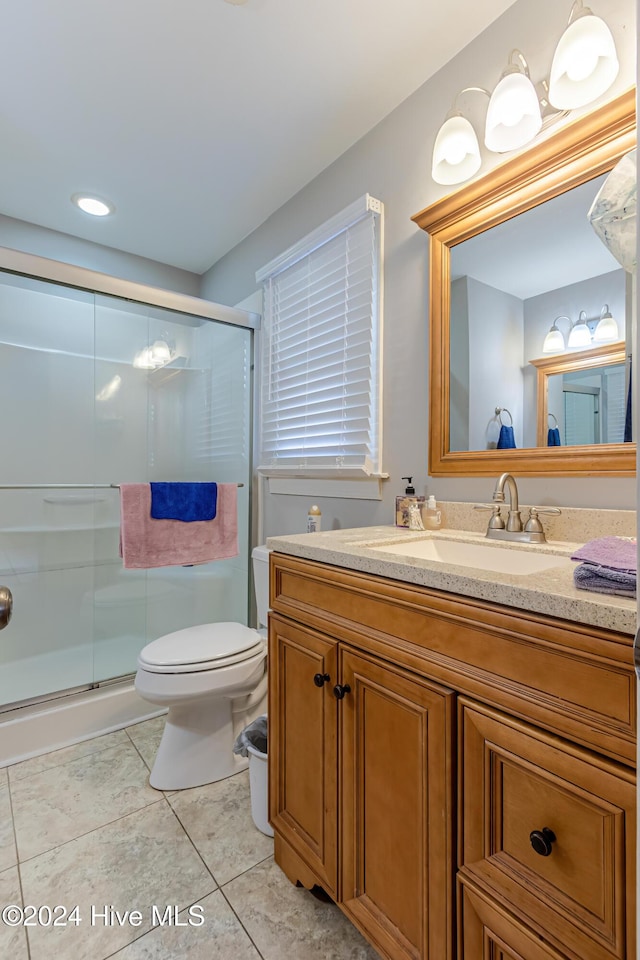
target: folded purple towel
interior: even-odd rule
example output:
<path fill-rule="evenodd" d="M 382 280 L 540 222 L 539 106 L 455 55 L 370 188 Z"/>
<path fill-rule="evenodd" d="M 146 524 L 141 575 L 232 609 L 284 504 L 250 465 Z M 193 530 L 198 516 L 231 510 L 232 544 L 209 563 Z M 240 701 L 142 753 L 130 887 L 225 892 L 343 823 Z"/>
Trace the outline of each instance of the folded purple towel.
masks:
<path fill-rule="evenodd" d="M 571 556 L 571 560 L 577 560 L 618 571 L 636 574 L 637 568 L 637 544 L 635 539 L 632 540 L 614 536 L 609 536 L 591 540 L 578 550 Z"/>
<path fill-rule="evenodd" d="M 634 574 L 588 563 L 583 563 L 574 569 L 574 583 L 576 588 L 590 591 L 627 597 L 632 599 L 636 597 L 636 575 Z"/>

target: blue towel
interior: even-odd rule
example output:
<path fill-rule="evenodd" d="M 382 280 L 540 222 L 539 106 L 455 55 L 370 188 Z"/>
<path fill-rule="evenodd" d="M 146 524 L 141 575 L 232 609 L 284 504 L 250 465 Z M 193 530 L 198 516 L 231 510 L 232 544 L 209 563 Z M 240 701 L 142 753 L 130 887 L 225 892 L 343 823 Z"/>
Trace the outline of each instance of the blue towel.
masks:
<path fill-rule="evenodd" d="M 187 522 L 212 520 L 216 517 L 217 499 L 217 484 L 213 482 L 151 482 L 151 519 L 172 519 Z"/>
<path fill-rule="evenodd" d="M 497 445 L 497 449 L 516 448 L 513 427 L 511 426 L 503 425 L 501 425 L 499 437 Z"/>
<path fill-rule="evenodd" d="M 561 444 L 559 429 L 558 426 L 554 428 L 549 428 L 548 433 L 548 440 L 547 442 L 548 446 L 560 446 Z"/>
<path fill-rule="evenodd" d="M 624 442 L 632 442 L 633 437 L 632 436 L 632 360 L 630 356 L 629 361 L 629 379 L 627 396 L 626 407 L 624 433 Z"/>

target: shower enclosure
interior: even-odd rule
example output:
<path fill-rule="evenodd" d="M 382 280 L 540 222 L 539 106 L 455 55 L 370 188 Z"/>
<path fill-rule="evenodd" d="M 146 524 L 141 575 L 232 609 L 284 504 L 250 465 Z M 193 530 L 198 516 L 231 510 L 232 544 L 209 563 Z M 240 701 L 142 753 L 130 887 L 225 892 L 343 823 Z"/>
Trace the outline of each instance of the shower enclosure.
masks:
<path fill-rule="evenodd" d="M 134 674 L 138 651 L 154 637 L 198 623 L 228 620 L 247 622 L 253 325 L 255 316 L 174 294 L 104 278 L 107 289 L 124 291 L 122 297 L 82 287 L 101 276 L 76 268 L 63 269 L 75 282 L 68 284 L 0 271 L 0 400 L 3 413 L 2 454 L 0 461 L 0 582 L 13 592 L 13 617 L 0 636 L 0 712 Z M 119 554 L 119 482 L 210 480 L 238 483 L 239 557 L 193 567 L 124 570 Z M 146 291 L 153 292 L 150 302 L 142 302 Z"/>

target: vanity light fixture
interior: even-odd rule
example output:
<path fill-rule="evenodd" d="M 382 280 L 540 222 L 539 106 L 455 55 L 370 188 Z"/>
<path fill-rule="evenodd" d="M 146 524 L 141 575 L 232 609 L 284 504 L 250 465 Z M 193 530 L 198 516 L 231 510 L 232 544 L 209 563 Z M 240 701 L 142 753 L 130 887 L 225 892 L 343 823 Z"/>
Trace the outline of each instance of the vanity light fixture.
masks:
<path fill-rule="evenodd" d="M 175 355 L 166 341 L 162 340 L 156 340 L 153 344 L 142 349 L 135 355 L 133 362 L 133 366 L 140 369 L 157 369 L 166 365 L 171 362 Z"/>
<path fill-rule="evenodd" d="M 599 320 L 588 320 L 585 310 L 580 312 L 578 319 L 574 324 L 567 315 L 558 316 L 544 339 L 542 353 L 550 353 L 563 352 L 566 348 L 572 349 L 590 347 L 593 342 L 598 343 L 612 342 L 619 339 L 619 332 L 617 322 L 610 313 L 608 304 L 604 304 Z M 564 335 L 557 325 L 559 320 L 566 320 L 569 325 L 568 340 L 565 346 Z"/>
<path fill-rule="evenodd" d="M 481 166 L 481 158 L 477 136 L 471 122 L 458 111 L 457 102 L 462 95 L 469 92 L 479 92 L 490 98 L 490 92 L 481 87 L 467 87 L 458 93 L 448 117 L 439 129 L 434 146 L 432 162 L 432 177 L 435 182 L 445 185 L 450 185 L 462 182 L 473 176 Z"/>
<path fill-rule="evenodd" d="M 95 196 L 79 193 L 77 193 L 71 196 L 71 201 L 80 209 L 84 212 L 93 216 L 102 217 L 107 216 L 115 212 L 115 206 L 111 203 Z"/>
<path fill-rule="evenodd" d="M 609 89 L 620 69 L 612 33 L 604 20 L 593 14 L 590 8 L 584 6 L 582 0 L 575 0 L 571 9 L 568 24 L 556 48 L 551 68 L 549 84 L 549 99 L 551 104 L 559 109 L 574 109 L 590 103 Z"/>
<path fill-rule="evenodd" d="M 556 47 L 549 77 L 533 85 L 525 56 L 517 48 L 511 52 L 508 64 L 492 94 L 480 87 L 468 87 L 461 91 L 477 90 L 489 96 L 489 104 L 485 120 L 484 144 L 491 152 L 504 153 L 521 148 L 532 141 L 541 131 L 573 109 L 587 105 L 597 99 L 611 86 L 620 70 L 614 40 L 607 24 L 579 0 L 575 0 L 571 8 L 568 25 Z M 481 160 L 478 139 L 471 122 L 457 110 L 454 101 L 454 107 L 437 133 L 432 156 L 432 180 L 443 185 L 459 184 L 472 177 L 480 170 Z"/>
<path fill-rule="evenodd" d="M 577 322 L 572 325 L 570 330 L 567 344 L 569 348 L 579 348 L 591 346 L 591 333 L 586 321 L 586 311 L 580 311 L 579 318 Z"/>
<path fill-rule="evenodd" d="M 532 141 L 542 128 L 542 119 L 540 103 L 534 86 L 530 78 L 528 65 L 522 53 L 518 50 L 512 50 L 509 59 L 509 63 L 491 96 L 486 117 L 484 138 L 486 147 L 493 152 L 505 152 L 517 149 Z M 516 56 L 521 63 L 513 62 Z"/>
<path fill-rule="evenodd" d="M 595 328 L 593 335 L 594 342 L 602 343 L 615 341 L 619 339 L 619 332 L 617 322 L 610 312 L 608 304 L 605 304 L 602 309 L 600 318 Z"/>
<path fill-rule="evenodd" d="M 562 315 L 555 319 L 552 326 L 546 336 L 543 344 L 542 353 L 548 353 L 561 352 L 565 350 L 565 341 L 562 332 L 557 326 L 558 320 L 567 320 L 571 326 L 571 321 L 568 316 Z"/>

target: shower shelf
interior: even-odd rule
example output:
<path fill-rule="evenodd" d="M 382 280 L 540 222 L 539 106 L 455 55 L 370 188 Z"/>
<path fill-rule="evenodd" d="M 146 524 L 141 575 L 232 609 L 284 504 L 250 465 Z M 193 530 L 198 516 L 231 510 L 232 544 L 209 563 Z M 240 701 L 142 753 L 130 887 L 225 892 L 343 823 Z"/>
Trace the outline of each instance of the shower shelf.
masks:
<path fill-rule="evenodd" d="M 58 496 L 51 496 L 42 498 L 45 503 L 54 504 L 71 504 L 89 504 L 101 502 L 105 502 L 108 498 L 101 496 L 97 497 L 89 495 L 60 495 Z"/>

